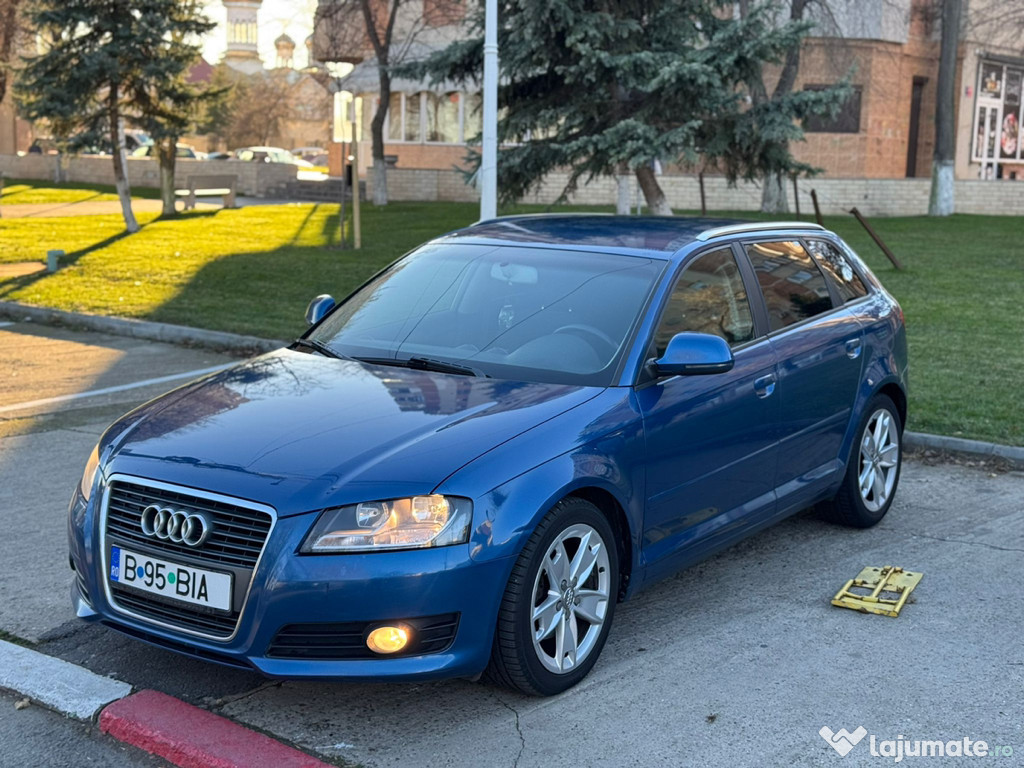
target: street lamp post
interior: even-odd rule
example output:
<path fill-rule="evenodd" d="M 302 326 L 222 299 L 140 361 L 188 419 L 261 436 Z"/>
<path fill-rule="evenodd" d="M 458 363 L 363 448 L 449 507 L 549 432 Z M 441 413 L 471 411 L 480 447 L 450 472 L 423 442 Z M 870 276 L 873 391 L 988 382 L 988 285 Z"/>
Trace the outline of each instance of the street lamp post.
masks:
<path fill-rule="evenodd" d="M 497 15 L 497 0 L 486 0 L 483 92 L 482 96 L 483 116 L 482 152 L 480 172 L 481 195 L 480 200 L 480 220 L 495 218 L 497 211 L 497 106 L 498 72 Z"/>

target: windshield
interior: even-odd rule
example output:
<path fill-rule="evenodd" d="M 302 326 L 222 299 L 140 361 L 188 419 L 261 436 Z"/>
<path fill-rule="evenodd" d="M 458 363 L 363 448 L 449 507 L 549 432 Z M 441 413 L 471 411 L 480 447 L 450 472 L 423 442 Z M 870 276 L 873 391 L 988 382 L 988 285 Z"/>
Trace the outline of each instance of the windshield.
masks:
<path fill-rule="evenodd" d="M 462 364 L 495 378 L 604 386 L 610 384 L 632 329 L 665 263 L 642 257 L 520 247 L 463 244 L 437 244 L 424 247 L 396 263 L 349 298 L 323 321 L 310 337 L 354 358 L 405 360 L 413 357 Z"/>

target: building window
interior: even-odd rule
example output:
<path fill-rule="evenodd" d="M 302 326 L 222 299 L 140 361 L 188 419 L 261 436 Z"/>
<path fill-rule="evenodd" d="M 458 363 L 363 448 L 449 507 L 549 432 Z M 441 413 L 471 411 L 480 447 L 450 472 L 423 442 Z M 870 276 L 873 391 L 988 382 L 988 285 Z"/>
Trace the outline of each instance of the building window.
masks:
<path fill-rule="evenodd" d="M 852 91 L 847 99 L 841 106 L 835 118 L 831 118 L 827 115 L 809 116 L 804 120 L 804 131 L 810 133 L 858 133 L 860 129 L 860 123 L 862 92 L 861 86 L 853 86 Z M 805 86 L 805 90 L 825 90 L 834 86 L 821 84 L 810 84 Z"/>
<path fill-rule="evenodd" d="M 482 129 L 482 101 L 480 93 L 473 93 L 464 95 L 465 107 L 464 105 L 463 136 L 463 141 L 468 143 L 479 139 Z"/>
<path fill-rule="evenodd" d="M 481 132 L 481 102 L 479 94 L 462 94 L 458 92 L 439 94 L 424 91 L 413 94 L 391 93 L 385 129 L 385 135 L 388 142 L 413 143 L 431 143 L 457 145 L 470 141 Z M 376 97 L 366 94 L 367 104 L 375 103 Z"/>
<path fill-rule="evenodd" d="M 972 147 L 972 161 L 984 163 L 983 178 L 999 177 L 1002 173 L 999 164 L 1003 162 L 1017 162 L 1024 159 L 1023 135 L 1020 122 L 1024 119 L 1022 92 L 1024 80 L 1024 67 L 992 61 L 983 61 L 979 67 L 975 120 Z"/>
<path fill-rule="evenodd" d="M 459 94 L 455 92 L 440 95 L 427 92 L 426 97 L 426 142 L 432 142 L 450 144 L 456 144 L 460 142 L 459 129 Z"/>
<path fill-rule="evenodd" d="M 424 94 L 420 93 L 405 95 L 405 113 L 404 140 L 408 142 L 422 142 L 422 127 L 421 123 L 422 105 L 422 98 Z"/>
<path fill-rule="evenodd" d="M 403 111 L 402 106 L 403 98 L 403 94 L 399 93 L 391 93 L 389 103 L 387 120 L 388 124 L 387 136 L 390 141 L 400 141 L 403 137 Z"/>

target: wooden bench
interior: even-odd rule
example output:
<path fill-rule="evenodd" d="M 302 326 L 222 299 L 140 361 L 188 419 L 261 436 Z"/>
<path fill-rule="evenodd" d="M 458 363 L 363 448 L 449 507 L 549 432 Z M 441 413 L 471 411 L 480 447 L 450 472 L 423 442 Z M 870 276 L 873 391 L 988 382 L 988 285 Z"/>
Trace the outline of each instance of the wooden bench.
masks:
<path fill-rule="evenodd" d="M 238 179 L 237 175 L 211 175 L 191 175 L 187 177 L 187 189 L 175 189 L 175 195 L 185 198 L 184 210 L 195 209 L 196 197 L 217 196 L 223 197 L 223 208 L 236 208 L 235 202 Z"/>

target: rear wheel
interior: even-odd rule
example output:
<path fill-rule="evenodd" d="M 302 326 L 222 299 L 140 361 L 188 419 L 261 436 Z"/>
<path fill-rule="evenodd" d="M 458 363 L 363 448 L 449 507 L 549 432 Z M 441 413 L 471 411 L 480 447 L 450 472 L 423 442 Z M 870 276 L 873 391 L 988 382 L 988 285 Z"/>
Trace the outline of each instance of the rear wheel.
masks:
<path fill-rule="evenodd" d="M 614 534 L 607 519 L 592 503 L 571 497 L 560 502 L 546 515 L 524 548 L 514 567 L 502 599 L 490 664 L 484 675 L 491 681 L 533 695 L 552 695 L 562 692 L 580 681 L 593 667 L 607 638 L 618 592 L 618 557 Z"/>
<path fill-rule="evenodd" d="M 877 524 L 885 515 L 892 503 L 898 483 L 902 464 L 902 424 L 893 400 L 884 395 L 876 395 L 868 404 L 848 463 L 847 472 L 839 491 L 834 499 L 820 506 L 825 517 L 841 524 L 864 528 Z"/>

